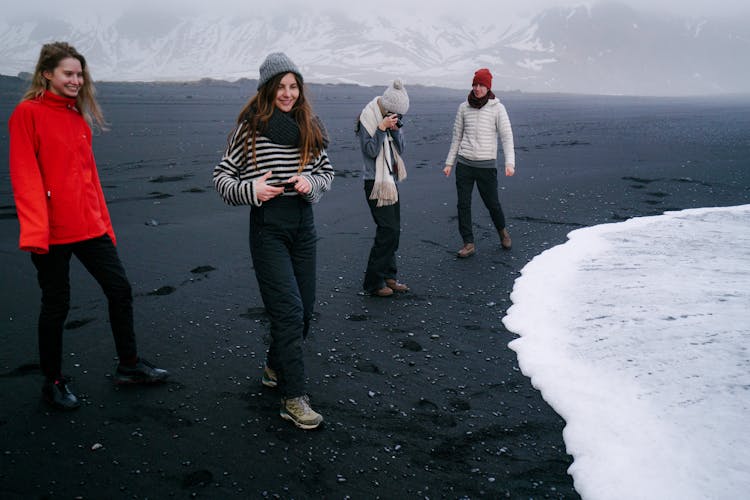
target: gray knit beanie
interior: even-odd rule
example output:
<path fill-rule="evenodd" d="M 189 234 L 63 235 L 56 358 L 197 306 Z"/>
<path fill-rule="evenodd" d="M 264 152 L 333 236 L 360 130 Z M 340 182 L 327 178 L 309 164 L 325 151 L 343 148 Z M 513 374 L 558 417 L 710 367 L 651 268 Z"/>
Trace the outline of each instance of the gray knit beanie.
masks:
<path fill-rule="evenodd" d="M 400 79 L 396 79 L 385 91 L 382 96 L 380 102 L 387 112 L 388 111 L 400 114 L 406 114 L 409 108 L 409 98 L 403 83 Z"/>
<path fill-rule="evenodd" d="M 257 89 L 259 89 L 267 82 L 277 75 L 290 72 L 295 73 L 299 78 L 302 83 L 303 78 L 297 66 L 282 52 L 276 52 L 268 55 L 259 68 L 259 77 Z"/>

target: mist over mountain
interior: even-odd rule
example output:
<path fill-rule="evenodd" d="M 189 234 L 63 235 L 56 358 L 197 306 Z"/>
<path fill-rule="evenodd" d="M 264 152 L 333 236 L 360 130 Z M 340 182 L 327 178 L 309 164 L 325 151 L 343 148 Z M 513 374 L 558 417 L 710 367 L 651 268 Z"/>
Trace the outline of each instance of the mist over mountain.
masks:
<path fill-rule="evenodd" d="M 72 22 L 48 16 L 0 21 L 0 74 L 12 75 L 32 71 L 41 45 L 52 40 L 68 40 L 87 57 L 95 80 L 135 81 L 257 78 L 258 65 L 269 52 L 284 51 L 299 65 L 308 82 L 383 85 L 399 75 L 408 83 L 468 89 L 474 69 L 488 66 L 494 74 L 493 88 L 500 90 L 610 94 L 665 95 L 746 93 L 750 88 L 750 65 L 741 62 L 750 48 L 750 18 L 693 18 L 636 10 L 623 4 L 605 4 L 550 9 L 526 18 L 491 19 L 470 23 L 444 18 L 440 20 L 406 16 L 395 20 L 377 16 L 365 18 L 342 10 L 291 16 L 264 14 L 182 18 L 178 15 L 127 10 L 110 21 L 84 16 Z"/>

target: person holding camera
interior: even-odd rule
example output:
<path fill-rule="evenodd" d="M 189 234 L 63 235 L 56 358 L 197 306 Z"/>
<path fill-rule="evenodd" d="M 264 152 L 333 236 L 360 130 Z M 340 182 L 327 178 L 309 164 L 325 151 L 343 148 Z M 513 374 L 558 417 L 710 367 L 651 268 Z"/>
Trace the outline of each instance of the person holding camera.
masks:
<path fill-rule="evenodd" d="M 270 321 L 271 343 L 261 381 L 264 386 L 278 389 L 281 397 L 280 416 L 303 429 L 315 429 L 322 423 L 323 417 L 312 409 L 306 389 L 302 342 L 309 332 L 315 299 L 316 261 L 316 231 L 312 207 L 330 187 L 335 175 L 325 149 L 327 142 L 325 129 L 314 114 L 305 90 L 300 70 L 283 52 L 270 53 L 260 66 L 257 93 L 249 99 L 238 115 L 236 128 L 230 136 L 226 152 L 212 174 L 215 187 L 225 202 L 230 205 L 250 205 L 250 247 L 253 265 L 261 296 Z"/>
<path fill-rule="evenodd" d="M 401 127 L 403 115 L 409 110 L 409 97 L 401 79 L 395 79 L 381 96 L 376 97 L 366 105 L 360 114 L 355 130 L 360 141 L 363 163 L 364 190 L 373 220 L 376 225 L 376 232 L 369 256 L 362 289 L 373 296 L 388 297 L 395 293 L 408 291 L 408 286 L 397 280 L 396 252 L 399 246 L 400 232 L 400 207 L 397 183 L 406 178 L 406 168 L 401 156 L 404 150 L 404 138 Z"/>
<path fill-rule="evenodd" d="M 457 163 L 456 172 L 457 205 L 458 213 L 459 231 L 464 243 L 457 253 L 458 258 L 468 258 L 476 253 L 472 228 L 471 209 L 473 188 L 476 183 L 480 196 L 488 210 L 500 238 L 502 248 L 507 250 L 511 248 L 511 240 L 497 192 L 497 139 L 499 135 L 504 155 L 506 176 L 513 176 L 515 172 L 514 145 L 511 124 L 505 107 L 496 97 L 491 89 L 492 75 L 487 68 L 480 68 L 475 73 L 467 100 L 459 105 L 454 124 L 452 141 L 443 171 L 446 177 L 450 176 L 454 164 Z"/>

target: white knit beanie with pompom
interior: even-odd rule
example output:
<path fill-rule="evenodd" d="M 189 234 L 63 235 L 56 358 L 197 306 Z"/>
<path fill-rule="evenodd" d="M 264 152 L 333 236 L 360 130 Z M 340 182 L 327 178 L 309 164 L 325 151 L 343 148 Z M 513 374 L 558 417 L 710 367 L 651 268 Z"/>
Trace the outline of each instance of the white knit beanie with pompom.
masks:
<path fill-rule="evenodd" d="M 385 91 L 382 96 L 380 102 L 384 109 L 387 111 L 400 114 L 406 114 L 409 108 L 409 97 L 401 79 L 395 79 L 392 83 Z"/>

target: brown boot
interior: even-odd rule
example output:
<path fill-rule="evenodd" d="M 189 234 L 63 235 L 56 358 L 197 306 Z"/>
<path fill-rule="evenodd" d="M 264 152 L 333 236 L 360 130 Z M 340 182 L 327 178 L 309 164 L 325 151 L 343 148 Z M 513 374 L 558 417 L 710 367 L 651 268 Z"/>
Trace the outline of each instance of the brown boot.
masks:
<path fill-rule="evenodd" d="M 476 249 L 474 243 L 466 243 L 457 253 L 457 257 L 462 258 L 468 258 L 476 253 Z"/>
<path fill-rule="evenodd" d="M 399 282 L 395 279 L 386 279 L 385 282 L 387 287 L 391 289 L 394 292 L 407 292 L 410 288 L 404 284 Z"/>
<path fill-rule="evenodd" d="M 512 247 L 512 241 L 507 229 L 503 228 L 500 234 L 501 240 L 501 245 L 503 249 L 508 250 Z"/>
<path fill-rule="evenodd" d="M 381 297 L 388 297 L 392 295 L 393 295 L 394 291 L 390 288 L 387 286 L 384 287 L 371 292 L 371 295 Z"/>

